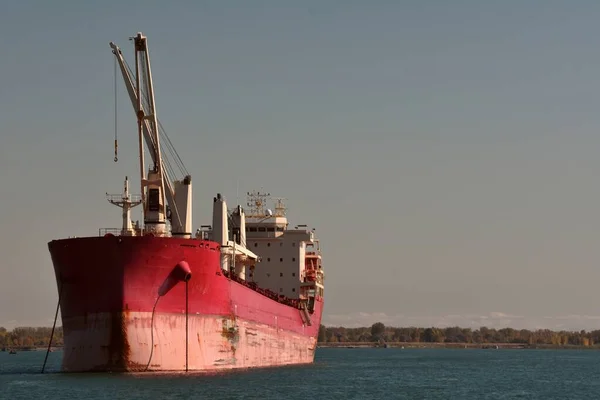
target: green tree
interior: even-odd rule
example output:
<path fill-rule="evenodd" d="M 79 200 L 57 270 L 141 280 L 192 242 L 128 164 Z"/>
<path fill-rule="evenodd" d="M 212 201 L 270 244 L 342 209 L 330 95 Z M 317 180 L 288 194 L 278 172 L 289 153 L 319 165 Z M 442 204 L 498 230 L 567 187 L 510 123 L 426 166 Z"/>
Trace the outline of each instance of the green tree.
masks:
<path fill-rule="evenodd" d="M 385 333 L 385 326 L 384 324 L 380 322 L 375 322 L 371 327 L 371 335 L 373 339 L 374 340 L 378 340 L 382 339 L 382 338 Z"/>
<path fill-rule="evenodd" d="M 321 324 L 319 329 L 318 338 L 318 342 L 324 343 L 325 341 L 326 343 L 327 333 L 327 328 L 322 324 Z"/>

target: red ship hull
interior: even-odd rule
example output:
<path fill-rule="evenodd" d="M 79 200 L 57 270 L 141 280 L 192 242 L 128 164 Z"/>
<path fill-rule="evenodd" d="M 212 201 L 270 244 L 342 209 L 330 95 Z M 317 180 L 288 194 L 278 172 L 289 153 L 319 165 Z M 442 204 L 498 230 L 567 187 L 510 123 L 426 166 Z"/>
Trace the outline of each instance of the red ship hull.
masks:
<path fill-rule="evenodd" d="M 324 299 L 316 298 L 309 323 L 303 322 L 302 310 L 268 297 L 247 286 L 226 277 L 221 269 L 219 245 L 213 241 L 152 237 L 122 237 L 109 236 L 55 240 L 48 244 L 57 280 L 64 337 L 63 370 L 67 372 L 86 371 L 205 371 L 313 363 Z M 180 261 L 186 261 L 192 271 L 189 282 L 178 282 L 165 294 L 159 297 L 159 289 Z"/>

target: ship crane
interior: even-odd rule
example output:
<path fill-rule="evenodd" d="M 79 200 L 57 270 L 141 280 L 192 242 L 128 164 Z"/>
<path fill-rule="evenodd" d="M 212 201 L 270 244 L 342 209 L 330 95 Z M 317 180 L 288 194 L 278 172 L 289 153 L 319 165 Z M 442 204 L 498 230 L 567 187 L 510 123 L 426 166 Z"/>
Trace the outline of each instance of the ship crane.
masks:
<path fill-rule="evenodd" d="M 187 172 L 183 179 L 174 181 L 173 173 L 169 173 L 169 166 L 162 157 L 159 129 L 160 125 L 156 113 L 155 100 L 147 41 L 146 37 L 142 33 L 138 33 L 135 37 L 129 39 L 134 40 L 135 56 L 135 76 L 124 59 L 120 48 L 112 42 L 109 42 L 121 73 L 135 113 L 137 117 L 140 167 L 141 200 L 143 204 L 144 230 L 158 236 L 168 236 L 166 221 L 171 221 L 171 236 L 190 238 L 192 233 L 192 186 L 191 177 Z M 144 141 L 151 157 L 152 165 L 146 175 L 144 160 Z M 179 166 L 185 168 L 179 160 Z"/>

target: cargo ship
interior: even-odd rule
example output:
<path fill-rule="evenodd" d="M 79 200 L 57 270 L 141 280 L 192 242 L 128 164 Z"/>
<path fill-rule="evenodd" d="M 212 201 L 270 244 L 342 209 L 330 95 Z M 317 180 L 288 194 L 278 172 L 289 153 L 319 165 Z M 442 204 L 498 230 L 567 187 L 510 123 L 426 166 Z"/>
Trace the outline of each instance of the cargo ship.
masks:
<path fill-rule="evenodd" d="M 245 207 L 238 205 L 229 210 L 224 197 L 217 193 L 212 202 L 212 224 L 202 226 L 194 231 L 192 227 L 192 180 L 157 119 L 147 39 L 141 32 L 132 39 L 135 52 L 135 68 L 130 68 L 117 44 L 109 43 L 115 58 L 115 75 L 120 70 L 136 117 L 141 195 L 131 195 L 127 176 L 122 193 L 106 196 L 110 203 L 121 208 L 122 224 L 120 228 L 100 228 L 97 236 L 67 238 L 49 241 L 48 246 L 55 272 L 64 337 L 63 372 L 213 371 L 313 363 L 324 303 L 324 274 L 319 241 L 313 230 L 303 225 L 289 227 L 284 200 L 273 198 L 273 207 L 269 208 L 270 193 L 248 192 Z M 168 150 L 175 158 L 175 163 L 185 175 L 175 178 L 173 163 L 165 155 Z M 144 223 L 131 221 L 131 211 L 139 205 Z M 117 161 L 117 142 L 115 138 L 115 161 Z"/>

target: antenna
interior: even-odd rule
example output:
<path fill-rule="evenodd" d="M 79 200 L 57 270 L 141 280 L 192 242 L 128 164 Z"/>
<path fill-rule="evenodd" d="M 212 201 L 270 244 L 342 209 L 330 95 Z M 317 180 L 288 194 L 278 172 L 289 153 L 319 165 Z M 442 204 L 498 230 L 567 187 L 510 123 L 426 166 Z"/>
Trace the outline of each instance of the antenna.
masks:
<path fill-rule="evenodd" d="M 285 217 L 286 215 L 287 207 L 284 202 L 285 198 L 276 198 L 275 209 L 275 216 L 278 217 Z"/>
<path fill-rule="evenodd" d="M 250 218 L 254 217 L 263 218 L 266 214 L 265 205 L 266 207 L 266 200 L 270 197 L 270 193 L 263 193 L 256 191 L 251 192 L 247 192 L 247 202 L 248 212 L 245 216 Z"/>

